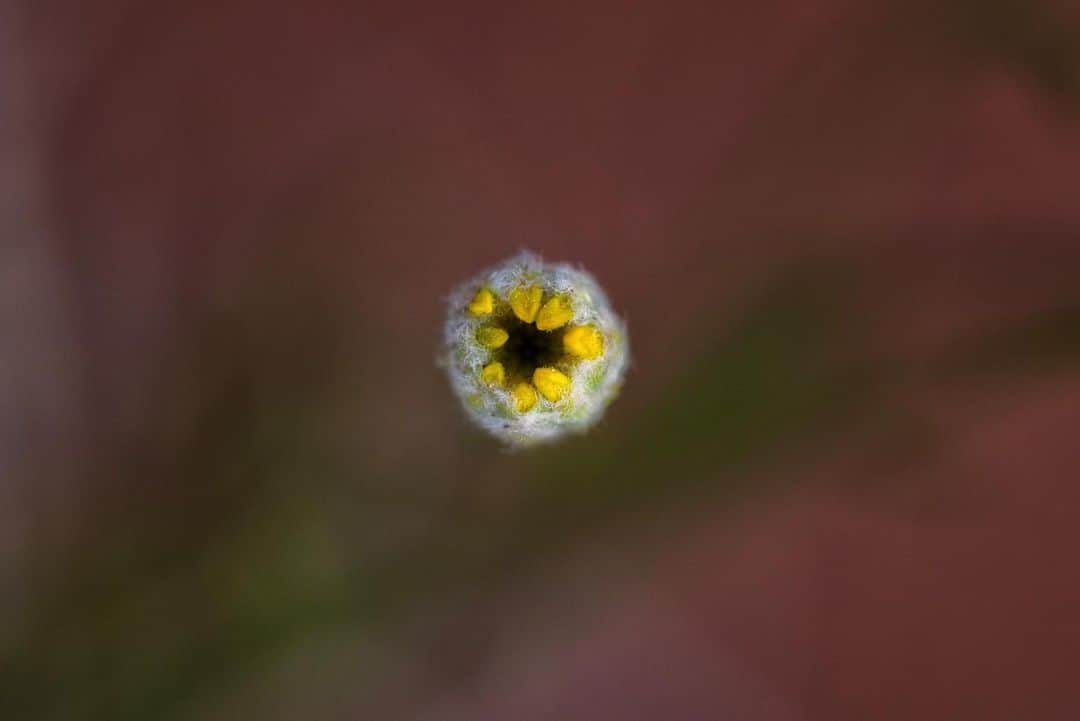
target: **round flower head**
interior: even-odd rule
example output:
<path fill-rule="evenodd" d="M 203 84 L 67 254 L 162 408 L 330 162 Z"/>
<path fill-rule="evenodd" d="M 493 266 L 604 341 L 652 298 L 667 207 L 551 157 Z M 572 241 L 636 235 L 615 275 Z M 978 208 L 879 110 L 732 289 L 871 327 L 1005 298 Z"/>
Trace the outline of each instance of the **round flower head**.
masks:
<path fill-rule="evenodd" d="M 546 264 L 532 254 L 522 253 L 466 282 L 451 294 L 445 331 L 446 365 L 453 388 L 472 419 L 483 428 L 511 445 L 522 446 L 553 439 L 571 431 L 583 431 L 597 421 L 618 391 L 627 361 L 627 337 L 623 322 L 614 314 L 604 293 L 589 274 L 562 264 Z"/>

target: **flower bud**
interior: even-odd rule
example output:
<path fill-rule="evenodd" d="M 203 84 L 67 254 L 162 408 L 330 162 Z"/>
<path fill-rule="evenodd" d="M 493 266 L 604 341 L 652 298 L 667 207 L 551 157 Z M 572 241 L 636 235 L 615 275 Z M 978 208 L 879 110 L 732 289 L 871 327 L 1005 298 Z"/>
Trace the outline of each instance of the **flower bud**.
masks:
<path fill-rule="evenodd" d="M 620 388 L 627 363 L 627 334 L 623 322 L 614 314 L 603 291 L 589 274 L 563 264 L 548 264 L 525 251 L 484 272 L 455 289 L 450 296 L 445 332 L 445 364 L 452 386 L 469 416 L 481 427 L 512 446 L 526 446 L 587 429 L 599 419 Z"/>

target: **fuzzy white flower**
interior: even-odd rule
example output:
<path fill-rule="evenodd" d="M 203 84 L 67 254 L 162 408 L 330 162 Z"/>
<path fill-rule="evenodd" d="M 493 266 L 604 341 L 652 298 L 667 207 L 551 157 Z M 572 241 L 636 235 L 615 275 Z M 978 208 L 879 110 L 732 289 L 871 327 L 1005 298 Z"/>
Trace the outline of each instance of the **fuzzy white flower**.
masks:
<path fill-rule="evenodd" d="M 567 265 L 544 263 L 536 256 L 525 251 L 469 280 L 451 293 L 445 330 L 445 365 L 454 390 L 470 417 L 485 430 L 515 447 L 554 439 L 570 431 L 583 431 L 597 421 L 620 388 L 628 357 L 626 327 L 611 309 L 607 298 L 590 274 Z"/>

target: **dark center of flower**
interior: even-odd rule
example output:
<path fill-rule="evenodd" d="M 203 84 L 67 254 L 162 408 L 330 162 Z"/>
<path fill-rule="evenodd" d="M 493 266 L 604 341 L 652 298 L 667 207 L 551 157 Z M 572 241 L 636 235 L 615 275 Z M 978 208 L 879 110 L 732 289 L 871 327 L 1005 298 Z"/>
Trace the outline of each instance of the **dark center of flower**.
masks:
<path fill-rule="evenodd" d="M 500 350 L 501 360 L 506 369 L 508 376 L 513 379 L 530 380 L 536 368 L 556 365 L 563 358 L 563 338 L 565 328 L 548 331 L 541 331 L 532 323 L 525 323 L 515 317 L 505 322 L 504 327 L 508 334 L 508 339 Z"/>

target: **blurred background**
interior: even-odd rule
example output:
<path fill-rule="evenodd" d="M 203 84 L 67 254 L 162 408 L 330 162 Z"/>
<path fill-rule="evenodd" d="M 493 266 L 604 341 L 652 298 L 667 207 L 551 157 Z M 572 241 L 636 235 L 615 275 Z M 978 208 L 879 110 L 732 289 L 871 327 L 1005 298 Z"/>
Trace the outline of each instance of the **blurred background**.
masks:
<path fill-rule="evenodd" d="M 1074 4 L 1026 0 L 768 0 L 759 3 L 599 2 L 585 4 L 198 2 L 4 0 L 0 5 L 0 710 L 3 720 L 310 719 L 405 721 L 1075 719 L 1080 708 L 1080 580 L 1076 568 L 1080 474 L 1080 14 Z M 508 453 L 467 425 L 435 361 L 450 286 L 524 247 L 592 270 L 628 321 L 634 361 L 622 395 L 592 434 L 530 452 Z"/>

